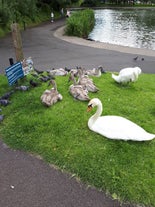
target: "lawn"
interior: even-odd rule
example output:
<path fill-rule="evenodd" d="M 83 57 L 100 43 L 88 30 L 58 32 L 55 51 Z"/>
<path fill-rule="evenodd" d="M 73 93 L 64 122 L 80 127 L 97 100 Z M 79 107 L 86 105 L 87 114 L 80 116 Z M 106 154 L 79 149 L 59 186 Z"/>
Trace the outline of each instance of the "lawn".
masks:
<path fill-rule="evenodd" d="M 46 162 L 51 163 L 81 179 L 85 183 L 96 187 L 111 195 L 114 199 L 118 199 L 121 201 L 142 204 L 146 206 L 155 206 L 155 139 L 147 142 L 120 141 L 116 140 L 110 140 L 89 130 L 87 124 L 89 117 L 96 111 L 95 107 L 91 113 L 86 112 L 88 102 L 81 102 L 72 98 L 68 90 L 70 83 L 68 81 L 68 76 L 64 77 L 56 77 L 56 81 L 59 92 L 63 95 L 63 100 L 53 106 L 48 108 L 43 106 L 40 100 L 40 97 L 45 89 L 50 88 L 47 83 L 43 83 L 39 86 L 35 88 L 31 88 L 27 91 L 16 91 L 10 98 L 11 103 L 5 107 L 1 106 L 2 111 L 1 113 L 5 114 L 5 119 L 0 124 L 0 135 L 6 144 L 13 148 L 22 150 L 42 156 Z M 147 131 L 155 134 L 155 74 L 141 74 L 137 82 L 126 86 L 119 86 L 111 77 L 111 73 L 109 71 L 98 78 L 94 76 L 93 80 L 100 90 L 96 93 L 89 93 L 91 98 L 97 97 L 103 102 L 103 115 L 110 115 L 110 114 L 122 116 L 129 119 L 142 127 Z M 6 92 L 12 90 L 12 87 L 8 86 L 6 76 L 0 75 L 0 96 Z M 27 85 L 30 78 L 30 74 L 25 81 L 24 79 L 21 83 Z"/>

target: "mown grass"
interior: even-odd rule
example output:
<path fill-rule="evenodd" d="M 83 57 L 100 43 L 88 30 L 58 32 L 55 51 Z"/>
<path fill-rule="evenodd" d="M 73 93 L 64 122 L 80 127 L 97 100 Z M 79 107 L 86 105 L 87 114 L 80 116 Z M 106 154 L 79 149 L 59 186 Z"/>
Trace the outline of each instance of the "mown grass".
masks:
<path fill-rule="evenodd" d="M 81 102 L 73 99 L 69 93 L 68 88 L 71 83 L 68 83 L 68 77 L 56 77 L 57 86 L 59 91 L 63 96 L 63 100 L 51 107 L 47 108 L 42 105 L 40 101 L 40 97 L 44 90 L 48 88 L 47 83 L 43 83 L 38 87 L 25 92 L 17 91 L 11 96 L 11 104 L 6 107 L 1 107 L 6 118 L 0 124 L 0 133 L 2 138 L 7 144 L 13 148 L 22 150 L 42 156 L 45 161 L 60 167 L 62 170 L 66 170 L 78 177 L 85 183 L 96 187 L 106 192 L 111 194 L 113 198 L 134 203 L 142 204 L 146 206 L 155 206 L 155 140 L 147 142 L 117 141 L 105 138 L 89 130 L 87 126 L 88 118 L 95 112 L 95 108 L 91 113 L 86 113 L 87 102 Z M 155 74 L 141 74 L 137 82 L 126 86 L 121 86 L 117 84 L 112 80 L 110 71 L 99 78 L 92 78 L 100 90 L 97 94 L 90 93 L 90 98 L 97 97 L 103 102 L 104 109 L 103 114 L 113 114 L 125 117 L 140 125 L 147 131 L 155 134 L 155 129 L 154 125 L 155 121 Z M 7 91 L 13 89 L 8 86 L 6 76 L 0 75 L 0 95 Z"/>

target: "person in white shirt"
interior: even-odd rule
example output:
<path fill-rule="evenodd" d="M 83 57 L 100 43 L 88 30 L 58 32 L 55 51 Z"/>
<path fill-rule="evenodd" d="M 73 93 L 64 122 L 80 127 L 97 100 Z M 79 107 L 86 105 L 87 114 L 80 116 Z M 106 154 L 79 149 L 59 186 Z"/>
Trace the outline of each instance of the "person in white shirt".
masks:
<path fill-rule="evenodd" d="M 52 10 L 51 15 L 51 22 L 54 22 L 54 14 Z"/>
<path fill-rule="evenodd" d="M 66 17 L 70 17 L 70 15 L 71 15 L 69 10 L 67 10 Z"/>

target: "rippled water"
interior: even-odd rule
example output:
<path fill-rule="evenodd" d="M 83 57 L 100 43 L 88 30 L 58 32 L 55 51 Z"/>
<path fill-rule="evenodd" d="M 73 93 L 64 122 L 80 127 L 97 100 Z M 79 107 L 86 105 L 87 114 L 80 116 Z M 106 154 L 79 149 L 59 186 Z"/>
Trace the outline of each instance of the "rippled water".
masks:
<path fill-rule="evenodd" d="M 95 10 L 95 15 L 96 23 L 94 28 L 92 32 L 90 33 L 89 38 L 93 39 L 93 40 L 102 42 L 132 47 L 137 48 L 144 48 L 148 49 L 155 50 L 155 9 L 104 9 L 102 10 Z"/>

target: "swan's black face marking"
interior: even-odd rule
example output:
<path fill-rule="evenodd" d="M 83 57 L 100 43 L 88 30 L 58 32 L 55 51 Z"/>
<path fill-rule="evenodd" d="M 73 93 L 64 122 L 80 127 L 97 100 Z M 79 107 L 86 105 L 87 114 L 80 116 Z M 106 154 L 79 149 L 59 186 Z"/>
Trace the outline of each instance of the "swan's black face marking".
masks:
<path fill-rule="evenodd" d="M 87 112 L 91 111 L 91 110 L 93 107 L 91 103 L 89 106 L 88 104 Z"/>
<path fill-rule="evenodd" d="M 89 103 L 88 108 L 93 106 L 91 105 L 93 104 L 90 104 Z"/>

